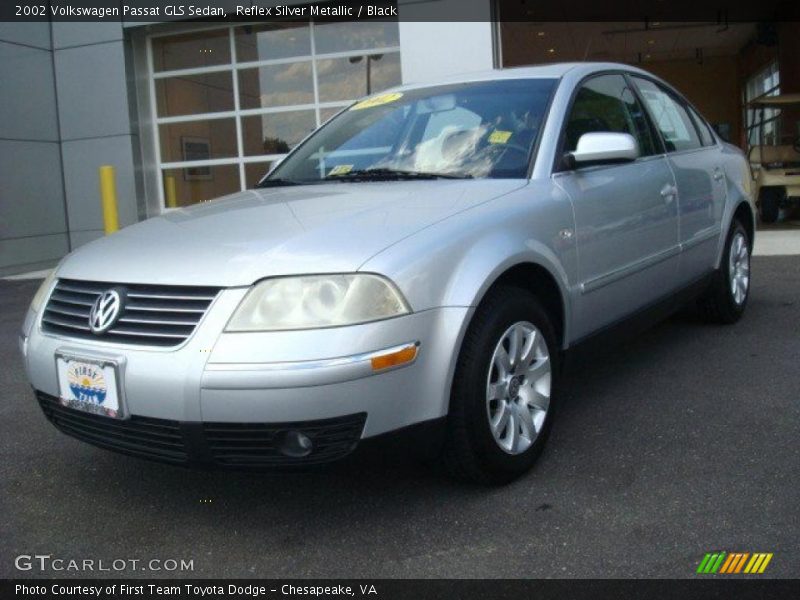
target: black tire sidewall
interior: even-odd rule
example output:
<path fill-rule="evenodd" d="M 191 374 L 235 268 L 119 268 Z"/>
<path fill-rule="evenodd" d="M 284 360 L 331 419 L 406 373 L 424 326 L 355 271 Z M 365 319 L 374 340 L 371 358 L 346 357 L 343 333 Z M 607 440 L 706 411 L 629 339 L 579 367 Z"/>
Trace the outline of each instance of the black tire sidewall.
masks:
<path fill-rule="evenodd" d="M 483 470 L 494 475 L 499 481 L 506 477 L 512 477 L 528 470 L 541 452 L 551 429 L 556 405 L 558 384 L 559 353 L 553 326 L 546 312 L 533 294 L 524 289 L 516 289 L 509 293 L 506 289 L 489 309 L 491 313 L 479 320 L 475 329 L 469 332 L 476 349 L 467 364 L 460 364 L 457 371 L 458 385 L 454 386 L 454 401 L 463 402 L 464 416 L 467 422 L 467 430 L 476 460 Z M 486 409 L 486 382 L 493 353 L 500 338 L 511 325 L 520 321 L 527 321 L 535 325 L 545 338 L 551 362 L 551 390 L 550 403 L 543 427 L 533 444 L 523 453 L 516 455 L 509 454 L 500 448 L 492 435 Z"/>

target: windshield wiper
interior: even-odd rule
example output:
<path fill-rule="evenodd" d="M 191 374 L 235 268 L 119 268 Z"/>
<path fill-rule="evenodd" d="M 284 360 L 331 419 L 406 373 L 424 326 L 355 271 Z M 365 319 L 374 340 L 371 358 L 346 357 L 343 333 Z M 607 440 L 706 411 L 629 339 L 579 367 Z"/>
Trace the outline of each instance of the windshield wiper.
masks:
<path fill-rule="evenodd" d="M 385 168 L 370 168 L 372 169 L 356 170 L 338 175 L 328 176 L 323 179 L 326 181 L 381 181 L 402 179 L 406 179 L 410 180 L 417 179 L 431 180 L 436 179 L 471 179 L 473 176 L 466 174 L 454 174 L 416 171 Z"/>
<path fill-rule="evenodd" d="M 275 178 L 273 179 L 266 179 L 259 183 L 254 187 L 258 188 L 279 187 L 285 186 L 289 186 L 302 185 L 303 182 L 279 178 Z"/>

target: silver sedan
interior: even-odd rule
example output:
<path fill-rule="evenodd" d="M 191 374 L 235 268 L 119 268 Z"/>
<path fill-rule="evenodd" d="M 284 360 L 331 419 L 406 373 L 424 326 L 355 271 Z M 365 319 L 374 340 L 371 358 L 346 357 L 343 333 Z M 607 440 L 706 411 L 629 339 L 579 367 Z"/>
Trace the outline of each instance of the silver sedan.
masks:
<path fill-rule="evenodd" d="M 401 87 L 355 103 L 310 135 L 253 189 L 196 206 L 171 210 L 70 253 L 44 282 L 27 313 L 20 341 L 28 376 L 46 417 L 62 432 L 106 449 L 177 464 L 209 463 L 233 467 L 287 467 L 340 459 L 365 439 L 394 432 L 426 440 L 456 476 L 485 483 L 506 482 L 532 467 L 552 427 L 564 357 L 599 338 L 696 300 L 710 321 L 733 324 L 747 306 L 754 217 L 747 166 L 740 150 L 722 142 L 699 112 L 668 84 L 641 70 L 622 65 L 581 63 L 498 71 L 433 85 Z"/>

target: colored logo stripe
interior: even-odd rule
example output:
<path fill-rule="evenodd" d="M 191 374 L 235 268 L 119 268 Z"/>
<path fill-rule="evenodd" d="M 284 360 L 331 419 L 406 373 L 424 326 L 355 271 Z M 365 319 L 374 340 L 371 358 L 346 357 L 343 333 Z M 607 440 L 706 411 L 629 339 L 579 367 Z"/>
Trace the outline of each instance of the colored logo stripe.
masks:
<path fill-rule="evenodd" d="M 773 553 L 755 553 L 752 557 L 749 563 L 745 568 L 744 573 L 763 573 L 773 556 Z"/>
<path fill-rule="evenodd" d="M 725 551 L 720 553 L 707 553 L 698 568 L 697 573 L 702 573 L 706 574 L 713 573 L 717 573 L 726 555 Z"/>
<path fill-rule="evenodd" d="M 706 553 L 699 565 L 696 572 L 699 574 L 737 574 L 741 573 L 750 574 L 762 574 L 773 557 L 773 553 L 745 553 L 737 552 L 731 553 L 719 552 L 717 553 Z"/>
<path fill-rule="evenodd" d="M 750 556 L 749 553 L 730 553 L 728 558 L 722 566 L 719 572 L 728 574 L 737 573 L 742 569 L 747 558 Z"/>

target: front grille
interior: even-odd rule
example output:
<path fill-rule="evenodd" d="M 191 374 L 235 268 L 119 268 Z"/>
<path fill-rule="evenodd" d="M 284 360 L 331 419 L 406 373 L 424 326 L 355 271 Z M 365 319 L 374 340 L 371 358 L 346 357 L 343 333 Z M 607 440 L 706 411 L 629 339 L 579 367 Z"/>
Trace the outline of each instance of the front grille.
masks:
<path fill-rule="evenodd" d="M 129 284 L 119 284 L 59 279 L 44 311 L 42 325 L 44 331 L 73 337 L 128 344 L 158 346 L 174 346 L 180 344 L 190 336 L 218 293 L 220 288 Z M 95 335 L 89 328 L 89 316 L 92 306 L 99 295 L 112 288 L 123 290 L 125 298 L 119 319 L 109 331 Z"/>
<path fill-rule="evenodd" d="M 64 407 L 56 398 L 37 391 L 37 398 L 46 417 L 62 432 L 88 443 L 104 448 L 135 456 L 179 464 L 188 462 L 188 453 L 177 421 L 133 416 L 129 419 L 119 420 L 83 412 Z"/>
<path fill-rule="evenodd" d="M 222 467 L 252 467 L 275 468 L 319 464 L 343 458 L 353 450 L 361 437 L 367 417 L 366 412 L 322 420 L 278 423 L 215 423 L 183 422 L 132 415 L 129 419 L 119 419 L 87 413 L 63 406 L 56 397 L 36 391 L 38 401 L 46 417 L 63 433 L 99 447 L 142 458 L 177 464 L 212 464 Z M 280 451 L 280 442 L 283 434 L 293 430 L 301 432 L 312 440 L 313 447 L 309 455 L 301 457 L 289 456 Z"/>
<path fill-rule="evenodd" d="M 348 454 L 354 449 L 362 434 L 367 416 L 365 412 L 342 417 L 293 423 L 264 424 L 252 423 L 204 423 L 204 432 L 213 461 L 221 465 L 238 466 L 289 466 L 293 464 L 310 464 L 327 462 L 341 458 Z M 310 455 L 303 457 L 293 457 L 284 455 L 279 449 L 281 435 L 293 429 L 308 436 L 314 445 Z"/>

